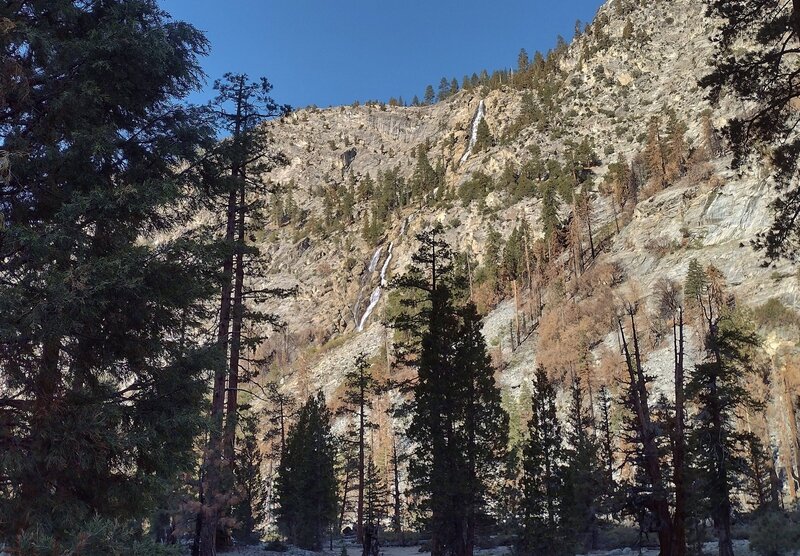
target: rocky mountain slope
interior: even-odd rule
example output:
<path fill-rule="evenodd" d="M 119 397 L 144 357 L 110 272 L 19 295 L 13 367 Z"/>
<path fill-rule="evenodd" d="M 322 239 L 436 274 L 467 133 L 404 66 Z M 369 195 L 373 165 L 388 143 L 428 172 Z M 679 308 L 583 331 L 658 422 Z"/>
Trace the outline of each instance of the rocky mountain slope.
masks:
<path fill-rule="evenodd" d="M 532 146 L 553 159 L 566 156 L 568 141 L 590 140 L 601 161 L 592 169 L 592 225 L 606 241 L 592 268 L 616 268 L 620 278 L 604 284 L 613 302 L 634 295 L 645 305 L 652 304 L 655 284 L 664 277 L 682 284 L 691 258 L 719 267 L 739 301 L 755 307 L 774 297 L 793 309 L 800 309 L 800 285 L 795 267 L 785 261 L 762 266 L 762 257 L 749 244 L 770 222 L 771 185 L 763 168 L 753 167 L 737 173 L 729 169 L 725 154 L 708 160 L 662 190 L 641 193 L 636 204 L 618 214 L 610 196 L 602 192 L 603 178 L 620 156 L 631 160 L 643 147 L 650 118 L 672 111 L 688 125 L 685 138 L 689 148 L 701 149 L 703 113 L 711 108 L 697 82 L 708 70 L 713 48 L 714 22 L 706 17 L 702 0 L 608 0 L 586 32 L 569 45 L 558 66 L 556 100 L 544 123 L 519 127 L 518 122 L 529 100 L 524 89 L 506 86 L 466 89 L 439 103 L 418 107 L 374 105 L 300 110 L 264 128 L 290 162 L 265 177 L 282 188 L 281 203 L 290 198 L 294 210 L 303 216 L 285 224 L 270 224 L 258 238 L 269 259 L 272 285 L 298 288 L 298 296 L 270 307 L 288 326 L 263 348 L 275 353 L 276 370 L 297 393 L 320 387 L 331 395 L 359 351 L 377 356 L 386 347 L 390 353 L 391 334 L 381 321 L 386 309 L 388 279 L 403 271 L 416 247 L 413 235 L 432 222 L 444 223 L 450 245 L 484 259 L 489 231 L 496 230 L 506 239 L 521 219 L 526 220 L 538 238 L 543 234 L 540 218 L 543 201 L 532 195 L 516 201 L 503 192 L 492 192 L 480 203 L 417 201 L 393 213 L 377 246 L 364 240 L 361 233 L 371 205 L 356 198 L 348 218 L 326 223 L 325 196 L 338 196 L 382 172 L 393 170 L 408 180 L 414 171 L 416 149 L 425 143 L 432 164 L 440 164 L 445 174 L 442 187 L 455 192 L 478 171 L 497 179 L 508 164 L 519 168 L 533 156 Z M 507 337 L 509 324 L 516 316 L 514 300 L 501 300 L 485 317 L 485 334 L 502 369 L 498 378 L 505 389 L 527 382 L 540 358 L 540 335 L 535 331 L 512 350 Z M 497 144 L 482 151 L 467 153 L 479 110 Z M 653 346 L 649 364 L 667 390 L 672 362 L 668 348 Z M 711 113 L 710 121 L 718 130 L 741 106 L 729 99 Z M 774 336 L 767 345 L 773 355 L 795 350 L 794 340 Z M 599 367 L 602 353 L 616 350 L 616 335 L 611 331 L 594 349 Z M 565 223 L 570 215 L 570 204 L 562 202 L 559 214 Z M 520 291 L 521 303 L 533 294 Z"/>

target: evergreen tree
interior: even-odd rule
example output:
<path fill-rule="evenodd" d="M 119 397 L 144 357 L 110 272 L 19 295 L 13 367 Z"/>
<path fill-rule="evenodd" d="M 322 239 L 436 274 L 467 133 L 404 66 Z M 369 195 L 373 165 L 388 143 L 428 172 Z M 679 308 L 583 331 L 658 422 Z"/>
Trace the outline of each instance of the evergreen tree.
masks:
<path fill-rule="evenodd" d="M 213 189 L 211 201 L 223 205 L 217 210 L 224 214 L 224 246 L 221 292 L 217 336 L 218 355 L 221 360 L 214 372 L 210 428 L 203 461 L 204 481 L 203 489 L 207 507 L 197 518 L 202 521 L 200 537 L 196 541 L 203 556 L 212 556 L 223 539 L 216 539 L 219 518 L 225 513 L 232 490 L 231 472 L 235 465 L 235 445 L 237 425 L 239 384 L 250 379 L 241 375 L 242 353 L 249 347 L 254 348 L 264 341 L 260 326 L 275 321 L 271 316 L 248 306 L 247 300 L 265 298 L 265 292 L 254 296 L 246 282 L 258 278 L 252 274 L 260 254 L 259 249 L 248 243 L 256 219 L 263 217 L 260 201 L 264 193 L 261 180 L 253 180 L 250 175 L 261 175 L 283 161 L 281 156 L 267 156 L 268 140 L 256 126 L 269 118 L 287 113 L 290 107 L 278 105 L 269 95 L 272 85 L 264 78 L 252 83 L 247 75 L 229 73 L 213 84 L 218 95 L 207 110 L 219 128 L 231 134 L 230 140 L 219 142 L 213 154 L 212 165 L 206 167 L 206 179 Z M 281 297 L 286 292 L 273 291 Z"/>
<path fill-rule="evenodd" d="M 480 120 L 477 128 L 476 139 L 474 146 L 474 152 L 478 153 L 492 147 L 494 145 L 494 141 L 485 118 Z"/>
<path fill-rule="evenodd" d="M 458 82 L 456 78 L 453 78 L 450 83 L 449 94 L 451 96 L 456 94 L 459 90 L 459 86 Z"/>
<path fill-rule="evenodd" d="M 439 85 L 437 99 L 440 102 L 449 98 L 451 92 L 450 85 L 446 77 L 442 77 Z"/>
<path fill-rule="evenodd" d="M 430 147 L 427 141 L 418 146 L 416 150 L 416 165 L 411 178 L 411 195 L 416 198 L 422 199 L 424 195 L 431 192 L 437 187 L 441 185 L 436 171 L 430 163 L 427 152 Z"/>
<path fill-rule="evenodd" d="M 769 231 L 762 239 L 761 246 L 766 248 L 767 256 L 795 255 L 800 237 L 797 216 L 800 206 L 800 190 L 795 181 L 800 150 L 800 139 L 795 134 L 795 113 L 794 100 L 800 93 L 800 85 L 795 78 L 795 57 L 800 45 L 800 1 L 782 3 L 777 0 L 710 0 L 709 14 L 722 20 L 712 72 L 701 80 L 701 86 L 709 88 L 712 102 L 717 103 L 731 92 L 745 103 L 753 103 L 754 108 L 730 120 L 724 132 L 733 150 L 733 167 L 737 168 L 747 163 L 750 157 L 759 157 L 766 151 L 775 174 L 780 196 L 773 204 L 775 218 Z M 743 42 L 750 46 L 746 49 L 739 48 Z"/>
<path fill-rule="evenodd" d="M 603 490 L 603 473 L 599 458 L 600 447 L 595 437 L 594 424 L 592 418 L 584 404 L 584 393 L 579 377 L 574 376 L 571 387 L 571 404 L 568 415 L 568 431 L 566 435 L 567 447 L 564 451 L 564 462 L 563 485 L 561 496 L 561 517 L 562 527 L 574 535 L 576 548 L 582 552 L 588 552 L 596 547 L 598 531 L 597 516 L 600 500 Z"/>
<path fill-rule="evenodd" d="M 276 493 L 279 504 L 278 521 L 280 527 L 291 543 L 308 550 L 320 550 L 322 546 L 322 534 L 336 518 L 336 481 L 334 471 L 335 450 L 331 430 L 331 417 L 320 392 L 317 396 L 311 396 L 301 408 L 296 422 L 287 435 L 286 449 L 281 458 L 276 485 Z"/>
<path fill-rule="evenodd" d="M 562 448 L 561 427 L 557 414 L 555 385 L 548 377 L 544 368 L 539 367 L 536 372 L 534 382 L 534 393 L 532 399 L 532 415 L 529 424 L 529 440 L 524 452 L 523 469 L 522 531 L 518 542 L 520 553 L 541 556 L 567 553 L 565 533 L 559 521 L 560 509 L 559 502 L 562 490 Z"/>
<path fill-rule="evenodd" d="M 627 336 L 621 318 L 618 322 L 619 336 L 627 370 L 625 405 L 627 410 L 627 416 L 625 424 L 627 435 L 626 440 L 631 449 L 627 456 L 634 465 L 635 472 L 634 481 L 627 493 L 628 510 L 638 518 L 641 526 L 646 521 L 653 523 L 653 528 L 658 534 L 659 546 L 662 556 L 672 555 L 673 529 L 673 521 L 671 516 L 663 462 L 664 458 L 663 429 L 659 425 L 650 396 L 649 385 L 652 381 L 652 377 L 646 374 L 642 362 L 642 356 L 636 324 L 636 306 L 628 306 L 626 312 L 630 322 L 630 338 Z"/>
<path fill-rule="evenodd" d="M 547 186 L 543 188 L 542 199 L 542 206 L 540 219 L 544 233 L 544 237 L 547 247 L 549 257 L 552 257 L 554 248 L 558 242 L 561 224 L 558 215 L 558 203 L 557 194 L 554 186 Z"/>
<path fill-rule="evenodd" d="M 760 343 L 752 324 L 742 313 L 728 305 L 712 271 L 705 296 L 700 298 L 705 334 L 706 360 L 696 365 L 687 386 L 687 395 L 694 400 L 698 408 L 690 436 L 693 462 L 697 470 L 702 498 L 710 511 L 719 542 L 719 556 L 733 556 L 731 529 L 733 490 L 741 479 L 747 475 L 747 462 L 748 436 L 736 430 L 737 413 L 743 409 L 758 409 L 759 405 L 752 398 L 745 385 L 745 380 L 753 371 L 752 352 Z"/>
<path fill-rule="evenodd" d="M 0 144 L 6 170 L 0 183 L 0 374 L 0 422 L 5 423 L 0 438 L 0 544 L 12 552 L 31 554 L 76 553 L 90 546 L 99 553 L 136 552 L 138 543 L 125 534 L 126 523 L 138 530 L 167 489 L 174 489 L 180 475 L 194 471 L 193 442 L 201 427 L 206 373 L 212 368 L 211 348 L 203 343 L 208 304 L 215 289 L 216 250 L 192 226 L 198 204 L 199 158 L 214 147 L 214 131 L 178 102 L 199 85 L 201 72 L 197 58 L 208 50 L 204 36 L 190 25 L 170 19 L 153 1 L 57 2 L 40 0 L 0 6 L 2 62 L 0 73 Z"/>
<path fill-rule="evenodd" d="M 425 90 L 423 100 L 425 105 L 430 105 L 434 103 L 436 96 L 432 85 L 428 85 Z"/>
<path fill-rule="evenodd" d="M 599 390 L 598 395 L 600 418 L 598 426 L 598 430 L 600 442 L 600 459 L 604 466 L 604 508 L 607 513 L 612 513 L 616 487 L 614 476 L 615 463 L 616 459 L 614 445 L 614 437 L 611 424 L 611 412 L 612 400 L 610 392 L 606 385 L 602 385 Z"/>
<path fill-rule="evenodd" d="M 693 258 L 689 262 L 687 274 L 684 286 L 684 291 L 687 301 L 695 306 L 699 307 L 703 301 L 708 281 L 705 271 L 697 260 Z"/>
<path fill-rule="evenodd" d="M 366 450 L 366 432 L 376 426 L 369 420 L 373 397 L 381 391 L 381 385 L 372 375 L 369 363 L 364 353 L 357 356 L 354 367 L 344 375 L 344 392 L 341 399 L 342 405 L 338 413 L 342 415 L 352 415 L 357 419 L 356 428 L 357 439 L 353 442 L 357 447 L 357 457 L 356 466 L 358 478 L 357 487 L 358 491 L 356 533 L 359 540 L 363 540 Z"/>
<path fill-rule="evenodd" d="M 242 407 L 242 413 L 239 418 L 240 440 L 237 447 L 234 471 L 236 487 L 236 501 L 234 505 L 232 515 L 236 522 L 234 536 L 241 544 L 250 544 L 259 541 L 258 528 L 265 518 L 266 500 L 266 483 L 261 474 L 261 469 L 264 457 L 259 447 L 259 424 L 257 415 L 251 412 L 248 407 Z"/>
<path fill-rule="evenodd" d="M 517 70 L 519 74 L 524 74 L 528 70 L 529 64 L 529 57 L 527 52 L 523 47 L 519 53 L 517 63 Z"/>
<path fill-rule="evenodd" d="M 412 490 L 420 502 L 418 510 L 426 516 L 432 534 L 432 555 L 472 555 L 476 522 L 486 503 L 484 495 L 503 455 L 507 436 L 507 418 L 500 407 L 500 399 L 477 312 L 472 304 L 462 302 L 466 297 L 464 278 L 454 273 L 453 256 L 448 245 L 441 239 L 442 229 L 438 226 L 417 236 L 422 246 L 412 259 L 413 264 L 409 272 L 396 282 L 405 296 L 403 300 L 404 310 L 394 324 L 408 339 L 399 349 L 400 360 L 416 369 L 417 377 L 411 388 L 414 397 L 405 407 L 411 417 L 407 433 L 410 440 L 418 447 L 412 455 L 409 467 Z"/>
<path fill-rule="evenodd" d="M 385 477 L 377 467 L 371 454 L 367 460 L 366 464 L 365 483 L 365 526 L 375 529 L 389 515 L 389 492 L 386 484 Z"/>

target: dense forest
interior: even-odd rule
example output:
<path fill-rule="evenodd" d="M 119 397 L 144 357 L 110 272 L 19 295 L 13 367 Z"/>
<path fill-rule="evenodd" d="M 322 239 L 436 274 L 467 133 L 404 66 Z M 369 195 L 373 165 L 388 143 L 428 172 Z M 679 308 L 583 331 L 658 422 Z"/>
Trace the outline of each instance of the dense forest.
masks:
<path fill-rule="evenodd" d="M 319 191 L 319 215 L 297 205 L 291 183 L 274 183 L 266 174 L 291 164 L 264 124 L 287 119 L 293 108 L 273 100 L 270 81 L 230 72 L 214 82 L 215 100 L 201 106 L 185 101 L 202 84 L 201 60 L 210 50 L 203 32 L 164 13 L 155 0 L 25 0 L 0 4 L 0 555 L 213 555 L 246 546 L 269 551 L 303 550 L 378 555 L 390 546 L 430 552 L 434 556 L 470 556 L 476 554 L 564 555 L 627 547 L 652 548 L 663 556 L 714 553 L 731 556 L 749 539 L 749 551 L 766 556 L 800 551 L 800 357 L 777 362 L 764 351 L 768 334 L 800 331 L 800 313 L 776 299 L 751 307 L 713 262 L 691 257 L 682 280 L 661 279 L 646 291 L 621 290 L 623 269 L 602 258 L 641 202 L 679 182 L 710 176 L 712 163 L 730 154 L 732 171 L 742 171 L 765 156 L 776 192 L 771 221 L 752 246 L 769 262 L 796 259 L 798 210 L 795 58 L 800 46 L 800 6 L 769 0 L 712 0 L 706 7 L 721 23 L 712 69 L 700 82 L 714 104 L 734 95 L 752 108 L 718 129 L 709 110 L 697 122 L 668 107 L 649 121 L 633 153 L 615 152 L 584 137 L 566 137 L 560 155 L 529 147 L 524 164 L 508 160 L 500 172 L 477 171 L 455 186 L 427 140 L 410 148 L 413 173 L 387 168 Z M 509 237 L 490 232 L 479 256 L 447 242 L 447 226 L 431 218 L 415 233 L 409 264 L 389 280 L 390 243 L 379 281 L 387 290 L 384 346 L 347 360 L 334 387 L 282 375 L 281 342 L 288 343 L 287 325 L 270 310 L 298 294 L 297 288 L 273 285 L 268 227 L 297 229 L 315 239 L 348 231 L 375 252 L 369 273 L 375 271 L 391 223 L 418 209 L 458 206 L 490 215 L 523 199 L 542 205 L 536 220 L 518 219 Z M 501 137 L 476 117 L 471 152 L 478 156 L 529 131 L 553 135 L 569 45 L 561 38 L 549 53 L 520 53 L 515 69 L 447 79 L 409 103 L 415 109 L 447 102 L 460 94 L 511 90 L 523 100 L 512 125 Z M 499 381 L 504 343 L 512 354 L 535 334 L 538 351 L 522 385 L 504 389 Z M 507 329 L 496 343 L 484 334 L 484 318 L 506 300 L 513 307 Z M 655 352 L 667 353 L 668 385 L 659 384 L 646 359 Z M 576 25 L 576 37 L 593 34 L 592 48 L 603 49 L 603 24 Z M 599 205 L 610 208 L 607 224 L 597 227 Z M 629 20 L 623 40 L 640 40 Z M 617 15 L 624 19 L 629 2 L 617 2 Z M 690 125 L 701 130 L 696 141 L 686 139 Z M 770 420 L 780 423 L 780 439 L 771 435 Z M 407 106 L 394 98 L 376 108 Z"/>

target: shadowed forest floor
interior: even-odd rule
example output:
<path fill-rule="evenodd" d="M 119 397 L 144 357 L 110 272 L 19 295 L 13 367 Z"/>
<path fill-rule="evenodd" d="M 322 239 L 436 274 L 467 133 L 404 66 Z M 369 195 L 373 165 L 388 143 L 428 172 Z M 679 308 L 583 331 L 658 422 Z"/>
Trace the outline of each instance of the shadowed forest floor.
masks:
<path fill-rule="evenodd" d="M 264 550 L 263 546 L 241 547 L 225 554 L 245 556 L 309 556 L 323 554 L 327 556 L 342 556 L 342 543 L 336 542 L 332 551 L 327 549 L 320 553 L 311 552 L 291 547 L 287 552 L 274 552 Z M 630 555 L 653 556 L 658 556 L 658 549 L 643 549 L 640 553 L 637 549 L 627 548 L 604 551 L 593 551 L 586 556 L 626 556 Z M 418 556 L 430 553 L 420 551 L 420 546 L 387 546 L 380 549 L 381 556 Z M 475 550 L 475 556 L 508 556 L 511 552 L 510 547 L 499 547 L 495 548 Z M 745 540 L 735 540 L 734 545 L 735 556 L 749 556 L 753 554 L 749 549 L 749 542 Z M 361 554 L 359 546 L 346 542 L 347 551 L 350 556 L 357 556 Z M 704 544 L 704 553 L 710 555 L 716 554 L 718 545 L 714 542 Z"/>

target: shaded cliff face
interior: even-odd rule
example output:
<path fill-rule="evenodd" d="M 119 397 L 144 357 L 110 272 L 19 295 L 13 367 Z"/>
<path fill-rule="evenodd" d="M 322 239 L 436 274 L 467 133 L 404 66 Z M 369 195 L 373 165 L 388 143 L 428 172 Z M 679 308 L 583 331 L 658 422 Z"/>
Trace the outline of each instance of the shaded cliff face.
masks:
<path fill-rule="evenodd" d="M 304 388 L 321 387 L 330 395 L 357 353 L 378 354 L 392 342 L 381 322 L 386 308 L 388 279 L 404 270 L 415 248 L 414 234 L 433 221 L 445 224 L 448 242 L 483 259 L 488 232 L 495 229 L 507 238 L 520 219 L 526 219 L 537 237 L 542 235 L 540 199 L 530 197 L 513 203 L 501 193 L 490 193 L 484 203 L 492 210 L 416 201 L 392 216 L 378 245 L 366 243 L 361 232 L 370 204 L 354 200 L 351 220 L 321 231 L 313 222 L 326 219 L 325 196 L 341 195 L 370 177 L 391 170 L 408 179 L 414 171 L 416 147 L 426 143 L 429 160 L 444 167 L 444 188 L 457 189 L 477 171 L 497 177 L 509 163 L 520 166 L 529 160 L 534 145 L 547 157 L 563 158 L 567 141 L 591 140 L 602 162 L 592 169 L 593 226 L 598 230 L 614 228 L 616 208 L 599 189 L 609 165 L 622 156 L 629 159 L 642 149 L 649 119 L 672 111 L 687 124 L 686 142 L 697 149 L 701 140 L 701 114 L 710 108 L 696 82 L 708 71 L 715 23 L 706 18 L 702 0 L 661 0 L 641 2 L 610 0 L 600 11 L 590 32 L 575 40 L 562 61 L 554 108 L 546 124 L 514 130 L 525 103 L 525 91 L 512 88 L 462 91 L 446 101 L 425 107 L 357 106 L 301 110 L 264 128 L 290 163 L 265 177 L 282 188 L 305 218 L 280 226 L 269 224 L 259 239 L 270 260 L 273 285 L 299 287 L 297 297 L 270 308 L 288 323 L 287 331 L 264 347 L 281 354 L 278 373 L 292 368 Z M 657 281 L 665 277 L 682 283 L 691 258 L 719 267 L 737 298 L 754 306 L 776 296 L 792 308 L 800 308 L 800 291 L 795 268 L 783 261 L 764 268 L 761 257 L 749 244 L 768 225 L 772 188 L 762 168 L 754 167 L 734 174 L 723 154 L 661 192 L 640 197 L 634 211 L 617 220 L 621 228 L 611 236 L 597 263 L 618 263 L 623 279 L 611 288 L 612 296 L 625 297 L 632 290 L 640 292 L 646 305 Z M 532 376 L 539 340 L 535 333 L 513 352 L 501 341 L 514 314 L 513 302 L 504 301 L 486 316 L 485 333 L 504 365 L 500 379 L 503 386 L 515 386 Z M 480 152 L 468 152 L 479 110 L 498 144 Z M 711 114 L 711 121 L 719 128 L 740 106 L 730 100 Z M 667 374 L 672 359 L 655 352 L 651 363 Z M 563 202 L 560 215 L 565 222 L 571 213 Z"/>

